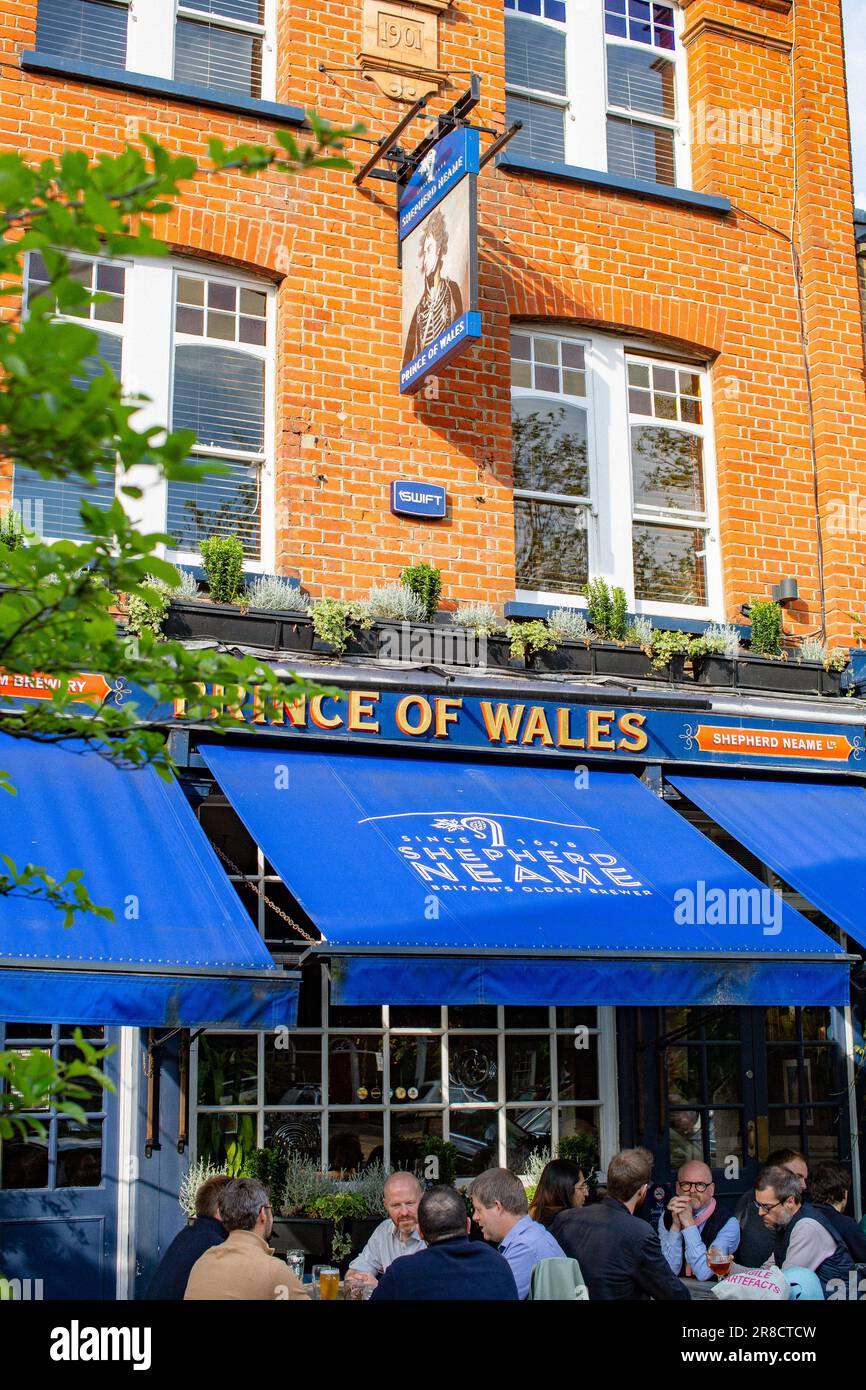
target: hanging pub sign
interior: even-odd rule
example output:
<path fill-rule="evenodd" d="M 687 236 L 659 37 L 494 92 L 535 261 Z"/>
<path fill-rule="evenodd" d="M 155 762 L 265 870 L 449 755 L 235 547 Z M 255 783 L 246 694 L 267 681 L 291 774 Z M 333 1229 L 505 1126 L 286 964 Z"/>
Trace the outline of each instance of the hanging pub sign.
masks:
<path fill-rule="evenodd" d="M 481 318 L 477 306 L 477 177 L 479 166 L 479 131 L 461 126 L 442 137 L 428 152 L 400 191 L 398 219 L 402 272 L 402 362 L 400 377 L 400 393 L 413 393 L 419 389 L 426 377 L 439 371 L 481 336 Z"/>

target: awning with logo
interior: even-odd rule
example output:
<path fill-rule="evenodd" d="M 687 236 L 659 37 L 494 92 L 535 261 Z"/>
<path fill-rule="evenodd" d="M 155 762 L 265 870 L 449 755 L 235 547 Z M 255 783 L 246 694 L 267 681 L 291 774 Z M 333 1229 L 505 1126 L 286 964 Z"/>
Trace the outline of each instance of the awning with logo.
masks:
<path fill-rule="evenodd" d="M 0 890 L 0 1018 L 24 1022 L 106 1025 L 243 1028 L 291 1026 L 296 1018 L 298 977 L 278 969 L 219 863 L 177 782 L 162 780 L 152 768 L 120 769 L 85 743 L 50 744 L 14 739 L 0 732 L 0 766 L 15 787 L 15 796 L 0 788 L 0 854 L 12 860 L 19 875 L 30 865 L 42 867 L 59 885 L 57 892 L 64 901 L 72 897 L 75 881 L 62 885 L 70 871 L 81 873 L 80 883 L 94 905 L 111 908 L 113 920 L 78 910 L 67 928 L 62 909 L 50 902 L 43 879 Z M 7 876 L 7 866 L 0 861 L 0 876 Z"/>
<path fill-rule="evenodd" d="M 677 776 L 670 776 L 671 784 L 686 796 L 862 946 L 866 947 L 866 790 L 861 786 L 776 778 Z"/>
<path fill-rule="evenodd" d="M 848 998 L 846 958 L 834 942 L 772 894 L 629 773 L 379 755 L 208 745 L 199 751 L 251 834 L 325 938 L 320 951 L 331 957 L 334 1003 L 844 1004 Z"/>

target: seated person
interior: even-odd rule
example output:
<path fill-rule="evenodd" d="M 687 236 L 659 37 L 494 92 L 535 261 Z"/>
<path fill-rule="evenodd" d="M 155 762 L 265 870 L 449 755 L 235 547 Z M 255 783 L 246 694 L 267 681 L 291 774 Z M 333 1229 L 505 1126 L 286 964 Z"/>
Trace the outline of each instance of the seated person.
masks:
<path fill-rule="evenodd" d="M 475 1218 L 486 1240 L 495 1245 L 511 1266 L 521 1300 L 527 1298 L 530 1290 L 532 1271 L 541 1259 L 565 1258 L 565 1253 L 546 1227 L 530 1217 L 524 1186 L 517 1175 L 505 1168 L 493 1168 L 473 1179 L 471 1197 Z"/>
<path fill-rule="evenodd" d="M 803 1201 L 803 1189 L 799 1177 L 782 1167 L 764 1168 L 757 1178 L 755 1189 L 755 1206 L 765 1224 L 779 1232 L 774 1254 L 775 1263 L 783 1270 L 791 1268 L 812 1270 L 818 1277 L 825 1298 L 830 1287 L 847 1289 L 849 1275 L 854 1268 L 854 1262 L 842 1237 L 824 1209 Z"/>
<path fill-rule="evenodd" d="M 691 1160 L 682 1165 L 678 1171 L 675 1194 L 657 1224 L 662 1251 L 673 1273 L 707 1281 L 714 1277 L 707 1261 L 707 1252 L 713 1247 L 731 1254 L 736 1251 L 740 1236 L 740 1227 L 736 1217 L 730 1215 L 717 1204 L 712 1173 L 709 1167 L 701 1161 Z"/>
<path fill-rule="evenodd" d="M 227 1175 L 217 1175 L 203 1182 L 197 1190 L 195 1198 L 195 1219 L 178 1233 L 166 1250 L 152 1277 L 146 1297 L 148 1301 L 159 1300 L 183 1300 L 192 1267 L 206 1250 L 225 1241 L 227 1233 L 220 1219 L 219 1201 L 221 1192 L 231 1180 Z"/>
<path fill-rule="evenodd" d="M 395 1260 L 386 1272 L 371 1296 L 371 1301 L 474 1301 L 503 1300 L 517 1301 L 518 1291 L 511 1268 L 503 1257 L 483 1243 L 468 1239 L 470 1223 L 462 1195 L 450 1186 L 438 1185 L 428 1190 L 421 1199 L 418 1209 L 418 1225 L 426 1246 L 409 1258 Z"/>
<path fill-rule="evenodd" d="M 844 1214 L 851 1185 L 851 1173 L 840 1164 L 828 1162 L 816 1166 L 812 1174 L 812 1200 L 816 1208 L 828 1218 L 838 1234 L 842 1237 L 850 1255 L 856 1263 L 866 1263 L 866 1234 L 853 1218 Z"/>
<path fill-rule="evenodd" d="M 349 1281 L 374 1285 L 397 1258 L 424 1250 L 425 1242 L 417 1231 L 418 1209 L 422 1194 L 421 1184 L 413 1174 L 405 1172 L 395 1172 L 388 1177 L 384 1185 L 383 1197 L 387 1216 L 374 1231 L 363 1250 L 351 1263 L 346 1277 Z"/>
<path fill-rule="evenodd" d="M 267 1188 L 256 1179 L 231 1179 L 222 1190 L 220 1204 L 222 1222 L 229 1234 L 224 1242 L 206 1251 L 193 1266 L 184 1297 L 186 1301 L 281 1301 L 308 1298 L 300 1281 L 274 1253 L 267 1243 L 273 1227 L 273 1217 Z"/>

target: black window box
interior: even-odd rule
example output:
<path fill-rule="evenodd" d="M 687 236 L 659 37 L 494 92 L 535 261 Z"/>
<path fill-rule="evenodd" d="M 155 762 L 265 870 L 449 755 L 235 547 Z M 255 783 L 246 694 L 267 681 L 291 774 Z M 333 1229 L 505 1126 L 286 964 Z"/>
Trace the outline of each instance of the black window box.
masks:
<path fill-rule="evenodd" d="M 312 623 L 306 615 L 285 610 L 241 609 L 236 605 L 172 601 L 163 625 L 163 635 L 174 640 L 193 640 L 212 639 L 227 645 L 258 647 L 272 651 L 285 650 L 309 651 L 312 647 L 313 635 Z"/>
<path fill-rule="evenodd" d="M 685 657 L 681 652 L 673 654 L 669 663 L 660 669 L 653 667 L 651 657 L 641 648 L 634 645 L 622 645 L 612 642 L 597 642 L 591 644 L 590 650 L 593 657 L 593 673 L 598 676 L 610 676 L 634 680 L 644 680 L 683 681 Z"/>
<path fill-rule="evenodd" d="M 584 642 L 563 641 L 553 650 L 541 650 L 528 657 L 526 661 L 527 668 L 540 672 L 559 673 L 568 672 L 578 674 L 593 674 L 593 649 Z"/>
<path fill-rule="evenodd" d="M 764 692 L 832 696 L 839 696 L 841 672 L 833 670 L 827 671 L 820 662 L 775 659 L 749 655 L 732 658 L 719 655 L 694 657 L 693 666 L 696 681 L 700 684 L 730 687 L 735 685 L 738 689 Z"/>

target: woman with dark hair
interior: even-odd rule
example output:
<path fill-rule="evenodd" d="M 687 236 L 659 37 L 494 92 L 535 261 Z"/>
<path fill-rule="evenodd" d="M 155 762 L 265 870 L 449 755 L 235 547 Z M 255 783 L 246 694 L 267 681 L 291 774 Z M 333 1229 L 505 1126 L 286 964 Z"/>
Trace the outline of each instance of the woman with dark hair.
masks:
<path fill-rule="evenodd" d="M 587 1197 L 589 1186 L 580 1167 L 570 1160 L 557 1159 L 548 1163 L 542 1171 L 530 1209 L 533 1219 L 548 1228 L 559 1213 L 566 1210 L 583 1206 Z"/>

